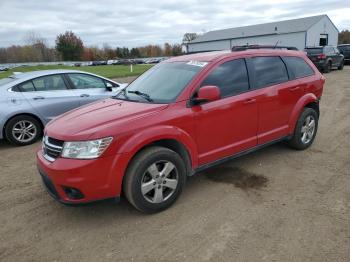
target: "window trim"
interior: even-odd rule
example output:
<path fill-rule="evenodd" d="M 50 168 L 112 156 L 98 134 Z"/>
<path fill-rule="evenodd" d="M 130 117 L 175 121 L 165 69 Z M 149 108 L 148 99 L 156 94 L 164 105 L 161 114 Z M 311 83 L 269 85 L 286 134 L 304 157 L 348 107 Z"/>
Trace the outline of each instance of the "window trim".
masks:
<path fill-rule="evenodd" d="M 237 96 L 248 92 L 252 91 L 251 84 L 251 77 L 249 73 L 247 62 L 245 57 L 239 57 L 241 58 L 236 58 L 227 60 L 223 60 L 223 61 L 217 64 L 212 68 L 206 74 L 200 82 L 198 88 L 196 88 L 191 97 L 191 99 L 197 94 L 198 90 L 202 87 L 202 83 L 206 80 L 206 78 L 220 66 L 226 63 L 231 62 L 237 60 L 243 60 L 246 70 L 247 74 L 248 84 L 248 89 L 245 91 L 225 96 L 221 96 L 219 100 L 225 99 L 231 97 Z"/>
<path fill-rule="evenodd" d="M 292 80 L 290 77 L 288 69 L 286 64 L 280 55 L 269 55 L 263 54 L 265 55 L 253 56 L 247 58 L 246 57 L 247 61 L 248 68 L 250 72 L 252 80 L 252 90 L 257 90 L 273 86 L 278 85 L 292 81 Z M 280 59 L 283 64 L 287 74 L 287 80 L 285 81 L 280 82 L 266 85 L 259 87 L 257 87 L 256 74 L 252 60 L 255 58 L 259 58 L 260 57 L 276 57 Z"/>

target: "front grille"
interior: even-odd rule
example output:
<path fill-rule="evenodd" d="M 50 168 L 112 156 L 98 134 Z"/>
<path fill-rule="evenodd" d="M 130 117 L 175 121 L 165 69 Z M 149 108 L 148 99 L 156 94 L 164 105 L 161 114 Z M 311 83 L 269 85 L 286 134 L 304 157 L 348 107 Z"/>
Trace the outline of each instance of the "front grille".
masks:
<path fill-rule="evenodd" d="M 63 147 L 64 141 L 63 141 L 53 138 L 46 136 L 44 136 L 43 139 L 42 150 L 43 148 L 43 154 L 46 159 L 52 162 L 61 155 L 61 154 Z"/>

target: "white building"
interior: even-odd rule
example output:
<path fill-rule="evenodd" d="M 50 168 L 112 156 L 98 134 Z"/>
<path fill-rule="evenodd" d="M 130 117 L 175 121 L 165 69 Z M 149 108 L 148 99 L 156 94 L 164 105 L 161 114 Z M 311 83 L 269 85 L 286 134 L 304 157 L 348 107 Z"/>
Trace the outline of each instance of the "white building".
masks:
<path fill-rule="evenodd" d="M 274 45 L 277 43 L 281 46 L 292 46 L 296 47 L 300 50 L 303 50 L 306 46 L 337 45 L 339 31 L 327 15 L 318 15 L 320 16 L 315 16 L 269 23 L 248 26 L 219 30 L 211 31 L 200 36 L 188 43 L 184 44 L 188 53 L 197 52 L 231 49 L 234 46 L 259 44 L 260 45 Z"/>

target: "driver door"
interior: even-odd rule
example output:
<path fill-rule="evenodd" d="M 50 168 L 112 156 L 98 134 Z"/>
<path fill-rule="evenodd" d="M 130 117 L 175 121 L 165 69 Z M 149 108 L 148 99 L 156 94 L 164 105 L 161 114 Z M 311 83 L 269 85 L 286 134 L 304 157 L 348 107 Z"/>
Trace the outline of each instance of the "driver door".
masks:
<path fill-rule="evenodd" d="M 244 59 L 236 59 L 221 64 L 209 73 L 201 84 L 201 86 L 213 85 L 219 87 L 221 95 L 221 99 L 192 107 L 195 121 L 196 137 L 196 141 L 198 146 L 199 160 L 200 165 L 206 164 L 251 148 L 257 145 L 258 111 L 257 103 L 254 91 L 249 91 L 249 85 L 248 74 L 246 64 Z"/>

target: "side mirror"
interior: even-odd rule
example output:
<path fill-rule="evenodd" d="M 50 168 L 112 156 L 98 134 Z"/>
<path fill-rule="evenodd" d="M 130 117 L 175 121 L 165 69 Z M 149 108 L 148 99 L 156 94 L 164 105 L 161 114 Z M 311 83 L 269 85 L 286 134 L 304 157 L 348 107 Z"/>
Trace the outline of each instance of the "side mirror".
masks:
<path fill-rule="evenodd" d="M 106 90 L 109 91 L 113 91 L 113 86 L 110 82 L 106 82 Z"/>
<path fill-rule="evenodd" d="M 220 93 L 220 89 L 216 86 L 203 86 L 202 88 L 201 86 L 197 93 L 197 96 L 192 99 L 192 103 L 195 105 L 202 104 L 202 103 L 214 101 L 220 99 L 221 95 Z"/>

